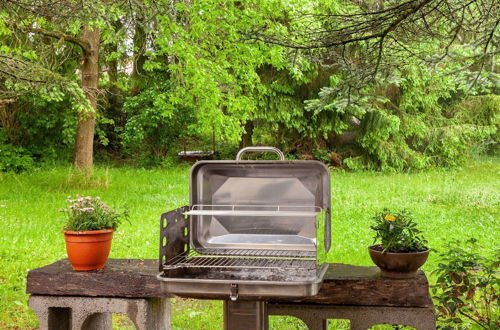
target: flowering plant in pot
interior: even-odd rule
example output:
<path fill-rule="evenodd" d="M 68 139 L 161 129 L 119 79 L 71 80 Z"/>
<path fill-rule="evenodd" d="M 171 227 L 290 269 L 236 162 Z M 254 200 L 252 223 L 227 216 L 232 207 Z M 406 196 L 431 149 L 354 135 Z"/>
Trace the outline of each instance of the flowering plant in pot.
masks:
<path fill-rule="evenodd" d="M 109 255 L 113 233 L 121 222 L 128 219 L 128 213 L 125 211 L 121 213 L 111 211 L 105 203 L 101 202 L 99 197 L 86 196 L 86 197 L 77 196 L 75 199 L 67 198 L 69 205 L 64 211 L 67 215 L 67 220 L 63 230 L 66 243 L 66 248 L 69 260 L 72 266 L 75 271 L 83 271 L 99 269 L 103 268 Z"/>
<path fill-rule="evenodd" d="M 378 213 L 372 218 L 374 223 L 370 228 L 375 231 L 374 243 L 380 241 L 380 244 L 376 244 L 369 247 L 370 256 L 375 264 L 381 269 L 382 276 L 396 278 L 409 278 L 415 276 L 418 270 L 425 262 L 429 254 L 429 249 L 427 243 L 410 214 L 406 211 L 392 212 L 385 208 L 383 211 Z"/>

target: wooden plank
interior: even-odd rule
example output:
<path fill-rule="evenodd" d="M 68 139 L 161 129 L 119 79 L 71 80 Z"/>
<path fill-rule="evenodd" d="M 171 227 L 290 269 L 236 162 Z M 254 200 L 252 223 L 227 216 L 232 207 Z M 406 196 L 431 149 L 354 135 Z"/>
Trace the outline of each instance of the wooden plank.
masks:
<path fill-rule="evenodd" d="M 350 305 L 381 306 L 422 307 L 428 307 L 433 306 L 432 300 L 429 294 L 429 284 L 424 272 L 419 271 L 416 277 L 409 279 L 390 279 L 380 277 L 380 272 L 377 266 L 370 267 L 339 264 L 331 264 L 325 275 L 325 278 L 318 295 L 299 299 L 290 300 L 290 301 L 300 303 L 323 304 Z M 281 299 L 278 301 L 285 301 Z"/>
<path fill-rule="evenodd" d="M 158 271 L 158 261 L 150 259 L 146 260 L 132 259 L 109 259 L 105 268 L 101 270 L 88 272 L 73 272 L 66 258 L 50 265 L 32 270 L 28 273 L 27 286 L 27 292 L 31 294 L 48 295 L 65 295 L 88 296 L 123 297 L 145 298 L 150 297 L 164 297 L 169 296 L 160 290 L 160 282 L 156 278 Z M 391 279 L 381 278 L 377 267 L 369 267 L 340 264 L 331 264 L 327 272 L 319 294 L 315 296 L 297 299 L 273 298 L 251 298 L 255 300 L 269 300 L 275 302 L 291 302 L 317 304 L 355 305 L 375 306 L 428 307 L 433 305 L 429 293 L 429 287 L 425 274 L 421 271 L 414 279 Z M 212 297 L 197 295 L 189 298 L 204 299 L 216 299 L 227 300 L 228 296 Z"/>
<path fill-rule="evenodd" d="M 164 297 L 169 296 L 161 292 L 159 282 L 156 277 L 158 273 L 158 260 L 154 259 L 143 260 L 137 259 L 109 259 L 104 269 L 86 272 L 77 272 L 73 271 L 67 259 L 63 259 L 47 266 L 32 270 L 28 273 L 27 282 L 27 293 L 31 294 L 48 295 L 100 296 L 103 297 L 131 297 L 135 298 Z"/>

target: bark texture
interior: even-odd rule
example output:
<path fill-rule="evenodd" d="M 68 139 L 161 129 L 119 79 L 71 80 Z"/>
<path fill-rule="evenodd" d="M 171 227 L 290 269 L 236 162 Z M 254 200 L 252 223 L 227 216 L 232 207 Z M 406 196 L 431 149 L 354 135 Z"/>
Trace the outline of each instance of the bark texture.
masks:
<path fill-rule="evenodd" d="M 95 26 L 92 30 L 88 27 L 84 27 L 81 34 L 80 38 L 88 47 L 83 48 L 83 62 L 81 66 L 81 85 L 85 92 L 85 94 L 94 110 L 94 112 L 80 114 L 78 123 L 77 130 L 73 162 L 74 166 L 88 173 L 91 170 L 93 162 L 93 147 L 95 124 L 95 112 L 97 105 L 98 84 L 99 74 L 99 57 L 100 31 Z"/>
<path fill-rule="evenodd" d="M 240 144 L 239 145 L 240 149 L 253 145 L 253 138 L 254 122 L 251 120 L 247 120 L 244 126 L 245 131 L 241 138 Z"/>
<path fill-rule="evenodd" d="M 143 67 L 146 60 L 146 58 L 144 55 L 146 39 L 146 34 L 144 28 L 144 20 L 142 17 L 138 17 L 135 26 L 135 30 L 133 40 L 134 53 L 134 57 L 133 68 L 131 78 L 132 85 L 131 86 L 131 95 L 135 96 L 139 94 L 141 89 L 140 82 L 140 77 L 144 75 L 144 71 Z"/>

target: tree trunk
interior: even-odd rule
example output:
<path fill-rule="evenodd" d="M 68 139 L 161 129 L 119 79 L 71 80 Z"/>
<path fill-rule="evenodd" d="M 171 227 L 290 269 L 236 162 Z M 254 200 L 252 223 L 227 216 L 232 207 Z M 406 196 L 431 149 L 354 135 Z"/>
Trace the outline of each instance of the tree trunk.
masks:
<path fill-rule="evenodd" d="M 134 56 L 133 68 L 131 78 L 132 85 L 131 86 L 131 92 L 132 96 L 138 95 L 141 89 L 140 82 L 141 77 L 144 73 L 143 67 L 146 60 L 144 54 L 146 39 L 146 34 L 144 28 L 144 19 L 139 15 L 135 24 L 135 28 L 133 40 Z"/>
<path fill-rule="evenodd" d="M 247 120 L 244 127 L 245 128 L 245 132 L 242 136 L 240 143 L 240 149 L 253 145 L 253 136 L 254 122 L 251 120 Z"/>
<path fill-rule="evenodd" d="M 80 39 L 88 43 L 89 48 L 83 50 L 83 63 L 81 66 L 81 85 L 94 111 L 79 114 L 74 155 L 74 166 L 82 170 L 88 174 L 91 170 L 93 162 L 93 147 L 95 124 L 96 118 L 95 113 L 97 105 L 98 84 L 99 74 L 99 57 L 100 35 L 99 29 L 95 27 L 91 30 L 85 26 L 82 31 Z"/>
<path fill-rule="evenodd" d="M 103 109 L 105 117 L 114 121 L 114 128 L 119 127 L 124 127 L 126 123 L 126 115 L 123 111 L 123 99 L 122 92 L 118 86 L 119 72 L 118 70 L 120 61 L 123 61 L 123 57 L 115 58 L 114 56 L 113 59 L 109 60 L 106 64 L 108 71 L 109 82 L 108 91 L 108 106 Z M 114 129 L 108 129 L 105 133 L 109 141 L 108 145 L 106 147 L 109 151 L 116 152 L 121 150 L 122 146 L 118 132 Z M 110 53 L 119 53 L 119 42 L 117 39 L 115 42 L 106 45 L 106 51 Z M 114 31 L 118 31 L 122 29 L 123 25 L 121 21 L 118 20 L 112 23 Z"/>
<path fill-rule="evenodd" d="M 108 69 L 109 83 L 109 92 L 110 90 L 108 101 L 112 112 L 116 112 L 119 107 L 119 99 L 121 95 L 121 90 L 117 87 L 118 77 L 118 58 L 113 58 L 107 62 Z M 123 27 L 122 21 L 118 20 L 112 23 L 114 31 L 118 31 Z M 119 52 L 118 45 L 118 41 L 113 42 L 115 43 L 109 45 L 109 51 L 117 53 Z"/>

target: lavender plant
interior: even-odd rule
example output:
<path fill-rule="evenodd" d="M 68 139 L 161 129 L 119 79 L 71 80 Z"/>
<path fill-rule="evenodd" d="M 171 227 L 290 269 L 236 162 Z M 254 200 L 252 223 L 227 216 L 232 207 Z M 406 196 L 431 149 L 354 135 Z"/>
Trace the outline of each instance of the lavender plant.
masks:
<path fill-rule="evenodd" d="M 129 216 L 127 210 L 120 212 L 112 211 L 103 201 L 102 203 L 99 197 L 84 196 L 86 197 L 76 196 L 73 200 L 71 197 L 67 199 L 69 206 L 61 211 L 67 213 L 67 220 L 63 230 L 74 231 L 87 231 L 107 229 L 115 229 L 120 225 L 123 220 L 129 221 Z"/>

